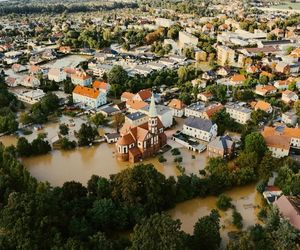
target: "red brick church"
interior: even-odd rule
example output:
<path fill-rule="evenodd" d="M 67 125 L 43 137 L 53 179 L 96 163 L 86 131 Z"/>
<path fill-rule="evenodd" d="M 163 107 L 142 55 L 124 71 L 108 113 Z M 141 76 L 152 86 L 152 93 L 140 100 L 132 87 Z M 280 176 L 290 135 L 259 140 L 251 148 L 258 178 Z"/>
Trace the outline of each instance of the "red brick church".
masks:
<path fill-rule="evenodd" d="M 153 156 L 155 154 L 160 150 L 162 146 L 166 145 L 167 138 L 164 132 L 164 127 L 161 121 L 157 116 L 156 107 L 154 97 L 152 94 L 151 101 L 149 111 L 149 118 L 148 122 L 135 127 L 130 128 L 124 133 L 120 137 L 116 144 L 117 152 L 117 156 L 118 160 L 123 161 L 128 161 L 134 163 L 142 159 Z"/>

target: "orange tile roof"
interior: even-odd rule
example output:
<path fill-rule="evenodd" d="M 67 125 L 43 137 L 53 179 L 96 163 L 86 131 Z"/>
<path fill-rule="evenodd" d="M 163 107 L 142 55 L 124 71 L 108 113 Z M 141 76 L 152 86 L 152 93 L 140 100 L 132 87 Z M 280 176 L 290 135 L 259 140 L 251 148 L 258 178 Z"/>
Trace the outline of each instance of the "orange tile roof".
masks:
<path fill-rule="evenodd" d="M 145 90 L 140 90 L 137 94 L 139 95 L 142 100 L 147 100 L 147 99 L 151 98 L 152 94 L 152 91 L 148 89 L 143 89 Z"/>
<path fill-rule="evenodd" d="M 274 75 L 273 74 L 266 71 L 263 71 L 259 74 L 262 75 L 266 76 L 270 78 Z"/>
<path fill-rule="evenodd" d="M 128 145 L 136 142 L 135 141 L 135 140 L 133 136 L 129 133 L 127 134 L 126 134 L 120 137 L 117 142 L 118 145 Z"/>
<path fill-rule="evenodd" d="M 185 106 L 185 105 L 181 100 L 177 99 L 172 99 L 168 106 L 171 108 L 172 108 L 180 110 L 184 108 Z"/>
<path fill-rule="evenodd" d="M 130 99 L 132 99 L 134 95 L 133 93 L 129 92 L 123 92 L 121 96 L 121 98 Z"/>
<path fill-rule="evenodd" d="M 239 82 L 244 81 L 246 80 L 245 76 L 240 74 L 234 74 L 236 75 L 232 76 L 231 81 L 235 82 Z"/>
<path fill-rule="evenodd" d="M 271 107 L 272 106 L 268 103 L 264 101 L 258 100 L 260 101 L 254 102 L 252 102 L 251 105 L 255 110 L 258 110 L 259 109 L 267 112 Z"/>
<path fill-rule="evenodd" d="M 138 110 L 142 108 L 147 106 L 148 104 L 146 102 L 137 100 L 132 100 L 130 99 L 126 101 L 126 105 L 127 105 L 131 108 L 137 110 Z"/>
<path fill-rule="evenodd" d="M 215 113 L 216 113 L 225 107 L 221 104 L 216 104 L 218 105 L 214 105 L 210 107 L 208 107 L 208 108 L 205 112 L 210 119 Z"/>
<path fill-rule="evenodd" d="M 99 91 L 92 88 L 85 87 L 83 86 L 78 85 L 74 88 L 73 93 L 88 97 L 94 99 L 96 99 L 99 95 L 100 92 Z"/>
<path fill-rule="evenodd" d="M 97 89 L 105 89 L 106 90 L 108 86 L 108 83 L 107 83 L 103 81 L 99 81 L 97 80 L 93 82 L 93 87 Z"/>

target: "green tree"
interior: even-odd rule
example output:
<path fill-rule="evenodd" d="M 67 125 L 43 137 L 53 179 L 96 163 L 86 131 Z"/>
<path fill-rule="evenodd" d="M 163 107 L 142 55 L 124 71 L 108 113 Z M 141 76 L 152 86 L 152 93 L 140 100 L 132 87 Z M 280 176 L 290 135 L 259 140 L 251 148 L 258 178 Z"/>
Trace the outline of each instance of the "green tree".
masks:
<path fill-rule="evenodd" d="M 60 124 L 59 127 L 59 133 L 62 135 L 67 135 L 69 132 L 69 127 L 65 124 Z"/>
<path fill-rule="evenodd" d="M 216 250 L 220 248 L 221 239 L 220 232 L 220 217 L 219 213 L 215 210 L 212 210 L 209 216 L 207 216 L 200 218 L 197 222 L 194 227 L 194 233 L 192 243 L 192 249 L 203 250 L 207 249 Z"/>
<path fill-rule="evenodd" d="M 254 152 L 256 152 L 259 158 L 261 159 L 264 155 L 266 153 L 267 149 L 263 136 L 259 133 L 257 132 L 253 132 L 245 137 L 245 151 L 249 153 Z"/>
<path fill-rule="evenodd" d="M 242 229 L 243 225 L 243 219 L 241 214 L 237 211 L 236 210 L 235 208 L 233 211 L 232 217 L 232 221 L 233 225 L 235 225 L 238 229 Z"/>
<path fill-rule="evenodd" d="M 224 194 L 220 194 L 222 195 L 219 195 L 216 203 L 216 206 L 220 209 L 224 211 L 225 211 L 229 208 L 232 207 L 231 200 L 232 202 L 232 199 Z"/>
<path fill-rule="evenodd" d="M 139 224 L 135 226 L 132 236 L 132 246 L 128 249 L 133 250 L 158 250 L 156 249 L 164 250 L 168 250 L 172 249 L 175 250 L 179 250 L 186 249 L 185 244 L 185 233 L 179 229 L 181 224 L 179 220 L 173 221 L 169 215 L 161 214 L 155 214 L 146 219 L 145 219 Z"/>
<path fill-rule="evenodd" d="M 107 125 L 108 121 L 106 117 L 101 113 L 98 113 L 96 114 L 90 118 L 90 121 L 97 127 L 98 127 L 102 126 Z"/>
<path fill-rule="evenodd" d="M 93 142 L 98 134 L 98 131 L 90 125 L 83 123 L 81 126 L 81 127 L 77 133 L 76 134 L 76 138 L 77 136 L 79 146 L 87 146 Z"/>
<path fill-rule="evenodd" d="M 17 152 L 20 157 L 27 157 L 31 155 L 32 155 L 32 149 L 31 145 L 26 138 L 22 137 L 21 136 L 18 140 L 17 145 Z"/>

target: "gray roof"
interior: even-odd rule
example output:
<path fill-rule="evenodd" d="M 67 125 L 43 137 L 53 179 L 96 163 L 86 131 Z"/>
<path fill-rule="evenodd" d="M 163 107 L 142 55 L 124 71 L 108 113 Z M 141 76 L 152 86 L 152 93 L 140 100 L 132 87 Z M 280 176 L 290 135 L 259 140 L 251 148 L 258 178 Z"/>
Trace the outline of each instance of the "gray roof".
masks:
<path fill-rule="evenodd" d="M 215 123 L 210 120 L 208 120 L 197 117 L 195 117 L 191 116 L 187 118 L 184 123 L 186 126 L 198 129 L 209 132 L 214 124 Z"/>
<path fill-rule="evenodd" d="M 171 111 L 172 110 L 168 107 L 163 105 L 156 105 L 156 111 L 157 115 L 162 115 L 166 113 Z M 148 105 L 144 107 L 140 110 L 147 111 L 145 112 L 150 113 L 150 105 Z"/>
<path fill-rule="evenodd" d="M 106 136 L 105 137 L 108 139 L 113 139 L 121 137 L 120 136 L 120 134 L 118 133 L 108 133 L 104 135 Z"/>
<path fill-rule="evenodd" d="M 127 115 L 126 116 L 127 118 L 131 120 L 136 120 L 142 118 L 140 117 L 144 117 L 147 115 L 141 112 L 138 111 Z"/>
<path fill-rule="evenodd" d="M 106 113 L 109 114 L 119 111 L 119 110 L 111 106 L 107 106 L 109 107 L 102 108 L 101 111 Z"/>
<path fill-rule="evenodd" d="M 227 136 L 219 136 L 209 143 L 208 146 L 215 148 L 222 149 L 226 149 L 231 148 L 234 142 L 232 140 L 230 136 L 226 135 Z"/>

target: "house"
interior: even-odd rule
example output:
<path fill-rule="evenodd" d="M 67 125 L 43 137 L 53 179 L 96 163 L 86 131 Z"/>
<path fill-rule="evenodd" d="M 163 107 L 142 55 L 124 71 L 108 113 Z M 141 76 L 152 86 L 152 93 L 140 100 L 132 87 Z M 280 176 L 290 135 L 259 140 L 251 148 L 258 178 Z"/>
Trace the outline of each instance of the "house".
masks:
<path fill-rule="evenodd" d="M 299 99 L 298 95 L 294 92 L 289 90 L 286 90 L 282 92 L 282 98 L 281 98 L 283 102 L 288 103 L 294 102 L 298 100 Z"/>
<path fill-rule="evenodd" d="M 76 73 L 71 75 L 71 80 L 74 85 L 87 86 L 91 85 L 92 83 L 92 77 L 91 77 L 84 72 L 77 71 Z"/>
<path fill-rule="evenodd" d="M 173 116 L 178 117 L 182 117 L 184 114 L 185 106 L 186 106 L 181 100 L 177 99 L 172 99 L 170 103 L 168 105 L 169 108 L 171 108 L 173 115 Z"/>
<path fill-rule="evenodd" d="M 266 112 L 267 113 L 272 113 L 273 109 L 271 105 L 271 104 L 268 103 L 264 101 L 260 100 L 256 102 L 256 101 L 251 102 L 251 107 L 256 111 L 260 109 L 261 110 Z"/>
<path fill-rule="evenodd" d="M 299 197 L 293 196 L 288 196 L 282 195 L 279 199 L 275 201 L 274 205 L 278 208 L 279 212 L 283 218 L 287 220 L 290 224 L 298 230 L 300 230 L 300 201 Z"/>
<path fill-rule="evenodd" d="M 283 62 L 282 63 L 281 61 L 277 63 L 275 67 L 275 70 L 280 73 L 285 74 L 289 74 L 290 71 L 290 67 L 287 63 Z"/>
<path fill-rule="evenodd" d="M 149 101 L 152 95 L 152 94 L 151 90 L 147 89 L 142 89 L 144 90 L 141 90 L 137 93 L 134 95 L 132 99 L 134 100 L 141 101 Z"/>
<path fill-rule="evenodd" d="M 236 74 L 232 76 L 230 80 L 230 85 L 235 86 L 239 86 L 243 84 L 246 79 L 244 75 L 240 74 Z"/>
<path fill-rule="evenodd" d="M 253 65 L 249 66 L 248 66 L 246 70 L 247 73 L 249 73 L 253 74 L 258 72 L 259 70 L 257 66 Z"/>
<path fill-rule="evenodd" d="M 209 101 L 213 98 L 213 94 L 211 92 L 207 91 L 204 91 L 206 92 L 199 93 L 197 96 L 198 99 L 204 102 L 208 102 Z"/>
<path fill-rule="evenodd" d="M 230 73 L 230 69 L 225 67 L 221 67 L 216 71 L 217 75 L 225 77 L 229 75 Z"/>
<path fill-rule="evenodd" d="M 279 127 L 264 127 L 264 130 L 262 131 L 262 135 L 268 148 L 272 153 L 273 157 L 279 158 L 284 157 L 289 155 L 289 152 L 291 147 L 296 148 L 300 148 L 300 129 L 298 128 L 290 128 L 282 126 L 277 126 Z"/>
<path fill-rule="evenodd" d="M 7 86 L 12 87 L 16 87 L 18 85 L 18 81 L 15 77 L 9 76 L 5 79 L 5 81 L 7 85 Z"/>
<path fill-rule="evenodd" d="M 31 65 L 30 67 L 29 65 L 28 72 L 33 75 L 43 74 L 43 71 L 41 67 L 35 65 Z"/>
<path fill-rule="evenodd" d="M 205 88 L 206 86 L 206 81 L 202 79 L 197 79 L 199 78 L 192 80 L 191 82 L 194 88 L 195 87 L 197 86 L 199 88 Z"/>
<path fill-rule="evenodd" d="M 94 81 L 92 86 L 93 86 L 94 89 L 102 91 L 107 93 L 110 89 L 110 87 L 111 87 L 109 83 L 103 81 L 99 81 L 97 80 L 95 81 Z"/>
<path fill-rule="evenodd" d="M 215 103 L 208 106 L 205 106 L 205 104 L 200 102 L 198 102 L 190 105 L 185 108 L 185 116 L 187 117 L 191 116 L 198 117 L 205 119 L 211 119 L 212 116 L 216 113 L 222 109 L 223 109 L 223 105 L 219 103 Z"/>
<path fill-rule="evenodd" d="M 288 124 L 294 126 L 295 126 L 297 122 L 298 116 L 297 116 L 295 111 L 287 111 L 289 112 L 282 113 L 282 122 L 286 124 Z"/>
<path fill-rule="evenodd" d="M 129 131 L 121 136 L 118 140 L 116 144 L 117 152 L 117 159 L 121 161 L 128 161 L 134 163 L 145 158 L 150 157 L 158 153 L 162 147 L 166 145 L 167 137 L 164 131 L 164 127 L 157 115 L 155 101 L 152 95 L 150 105 L 149 114 L 149 118 L 147 122 L 138 126 L 129 129 Z"/>
<path fill-rule="evenodd" d="M 147 114 L 146 114 L 142 112 L 138 111 L 133 113 L 132 113 L 125 116 L 125 124 L 129 124 L 131 127 L 135 127 L 145 123 L 146 122 L 147 122 L 149 118 L 148 118 Z"/>
<path fill-rule="evenodd" d="M 241 124 L 246 124 L 251 118 L 251 114 L 252 110 L 246 107 L 244 107 L 241 105 L 233 103 L 228 103 L 225 105 L 226 111 L 230 116 L 233 119 L 237 122 Z"/>
<path fill-rule="evenodd" d="M 279 80 L 274 83 L 274 87 L 275 87 L 279 90 L 283 90 L 288 89 L 289 83 L 289 81 L 285 80 Z"/>
<path fill-rule="evenodd" d="M 116 108 L 112 106 L 106 106 L 108 107 L 101 108 L 99 112 L 103 114 L 106 118 L 107 117 L 113 116 L 119 113 L 121 113 L 121 111 Z"/>
<path fill-rule="evenodd" d="M 121 101 L 124 102 L 125 102 L 132 99 L 134 96 L 134 94 L 129 92 L 123 92 L 121 96 Z"/>
<path fill-rule="evenodd" d="M 16 95 L 17 99 L 23 102 L 27 103 L 31 105 L 36 103 L 42 99 L 46 94 L 40 89 L 35 89 L 37 90 L 23 91 L 16 93 Z"/>
<path fill-rule="evenodd" d="M 277 90 L 274 86 L 270 85 L 258 85 L 257 87 L 256 85 L 255 92 L 256 94 L 261 96 L 265 96 L 275 94 Z"/>
<path fill-rule="evenodd" d="M 66 72 L 62 69 L 56 68 L 51 68 L 48 73 L 48 78 L 50 81 L 61 82 L 65 80 L 66 80 L 67 76 Z"/>
<path fill-rule="evenodd" d="M 269 77 L 267 78 L 269 79 L 273 78 L 273 74 L 266 71 L 262 71 L 260 74 L 260 77 L 263 76 Z"/>
<path fill-rule="evenodd" d="M 106 104 L 107 100 L 106 99 L 106 94 L 103 92 L 96 90 L 92 88 L 85 87 L 80 85 L 77 85 L 74 89 L 72 94 L 74 103 L 78 103 L 84 106 L 95 109 L 102 105 Z"/>
<path fill-rule="evenodd" d="M 121 102 L 116 104 L 113 106 L 121 112 L 123 112 L 127 111 L 126 102 Z"/>
<path fill-rule="evenodd" d="M 156 105 L 156 110 L 157 116 L 163 124 L 164 128 L 168 128 L 172 126 L 173 124 L 173 114 L 172 109 L 166 106 L 162 105 Z M 151 106 L 149 105 L 148 105 L 139 110 L 139 111 L 144 113 L 148 115 L 149 117 L 151 109 L 150 111 Z M 154 99 L 154 94 L 153 97 Z"/>
<path fill-rule="evenodd" d="M 106 133 L 104 136 L 105 139 L 107 143 L 111 144 L 117 142 L 120 137 L 120 134 L 118 133 Z"/>
<path fill-rule="evenodd" d="M 35 88 L 40 86 L 40 80 L 37 78 L 33 76 L 25 75 L 27 76 L 22 77 L 20 80 L 20 85 L 25 86 L 23 87 Z"/>
<path fill-rule="evenodd" d="M 235 144 L 233 140 L 227 135 L 225 136 L 219 136 L 215 138 L 215 139 L 208 143 L 207 148 L 209 158 L 210 157 L 220 157 L 224 158 L 225 157 L 229 157 L 233 155 L 235 147 Z"/>
<path fill-rule="evenodd" d="M 24 65 L 19 64 L 15 63 L 16 64 L 13 64 L 11 68 L 12 68 L 12 70 L 16 73 L 24 71 L 27 69 Z"/>
<path fill-rule="evenodd" d="M 66 54 L 72 53 L 71 52 L 71 47 L 69 46 L 60 46 L 59 48 L 59 52 Z"/>
<path fill-rule="evenodd" d="M 208 142 L 215 138 L 217 135 L 217 124 L 216 124 L 210 120 L 203 119 L 198 117 L 191 116 L 186 119 L 185 119 L 182 132 L 183 133 L 192 137 Z"/>
<path fill-rule="evenodd" d="M 131 99 L 126 101 L 126 106 L 128 110 L 129 113 L 132 113 L 138 111 L 143 108 L 149 105 L 149 104 L 143 101 L 137 100 L 133 100 Z"/>

